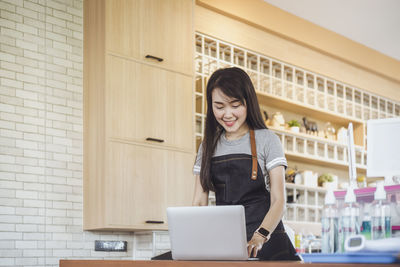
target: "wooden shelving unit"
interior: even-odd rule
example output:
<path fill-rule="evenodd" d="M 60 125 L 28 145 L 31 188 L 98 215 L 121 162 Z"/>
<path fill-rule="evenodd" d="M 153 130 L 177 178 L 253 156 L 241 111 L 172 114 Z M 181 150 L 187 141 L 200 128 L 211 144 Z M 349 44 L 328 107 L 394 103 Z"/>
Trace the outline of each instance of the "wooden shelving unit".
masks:
<path fill-rule="evenodd" d="M 291 196 L 292 201 L 288 202 L 286 208 L 283 219 L 285 223 L 287 223 L 297 232 L 301 232 L 302 230 L 314 232 L 312 233 L 316 234 L 320 234 L 320 229 L 319 225 L 322 213 L 322 211 L 326 189 L 321 187 L 308 187 L 303 185 L 299 185 L 288 183 L 286 183 L 286 191 L 287 195 Z"/>
<path fill-rule="evenodd" d="M 206 109 L 205 91 L 208 77 L 217 69 L 225 67 L 238 67 L 244 69 L 249 75 L 256 89 L 260 105 L 266 105 L 279 109 L 309 117 L 320 121 L 331 122 L 346 128 L 350 122 L 353 124 L 357 172 L 366 174 L 366 123 L 368 119 L 400 117 L 400 103 L 384 97 L 379 96 L 330 78 L 229 43 L 201 33 L 196 33 L 195 40 L 195 121 L 196 125 L 195 133 L 197 149 L 203 137 Z M 348 170 L 347 144 L 304 133 L 295 133 L 285 129 L 271 129 L 280 137 L 287 159 L 293 161 L 335 169 Z M 300 191 L 303 195 L 304 202 L 288 203 L 284 218 L 287 223 L 298 230 L 303 227 L 311 230 L 316 229 L 315 233 L 320 233 L 320 216 L 325 192 L 325 188 L 311 188 L 287 183 L 287 193 L 295 194 Z"/>
<path fill-rule="evenodd" d="M 348 169 L 347 149 L 347 145 L 336 141 L 307 134 L 291 132 L 289 130 L 272 128 L 268 128 L 273 130 L 280 138 L 287 158 L 298 161 L 314 164 L 321 164 L 327 167 Z M 366 169 L 366 150 L 361 146 L 355 146 L 356 158 L 356 166 L 358 172 L 365 173 Z"/>
<path fill-rule="evenodd" d="M 332 111 L 328 111 L 324 109 L 305 103 L 291 99 L 285 99 L 282 97 L 270 94 L 271 93 L 262 92 L 258 91 L 257 94 L 260 102 L 267 103 L 272 106 L 276 107 L 280 107 L 285 106 L 286 110 L 290 111 L 304 114 L 305 116 L 309 116 L 318 119 L 325 120 L 342 124 L 347 124 L 351 122 L 356 125 L 361 125 L 365 122 L 361 119 L 350 117 L 345 115 L 341 115 L 333 114 Z"/>

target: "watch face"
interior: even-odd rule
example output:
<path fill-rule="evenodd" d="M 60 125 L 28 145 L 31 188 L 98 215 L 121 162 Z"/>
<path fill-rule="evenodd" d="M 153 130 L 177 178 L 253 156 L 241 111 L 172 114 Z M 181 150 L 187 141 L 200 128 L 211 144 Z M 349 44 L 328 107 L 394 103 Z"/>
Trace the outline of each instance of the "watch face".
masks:
<path fill-rule="evenodd" d="M 260 227 L 258 231 L 258 232 L 266 237 L 269 235 L 269 231 L 267 229 Z"/>

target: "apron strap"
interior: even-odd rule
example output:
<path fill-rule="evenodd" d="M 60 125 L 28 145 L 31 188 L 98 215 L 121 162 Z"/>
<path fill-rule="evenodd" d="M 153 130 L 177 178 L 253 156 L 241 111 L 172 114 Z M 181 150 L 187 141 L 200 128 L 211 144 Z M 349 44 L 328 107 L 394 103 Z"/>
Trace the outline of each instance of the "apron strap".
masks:
<path fill-rule="evenodd" d="M 250 129 L 250 140 L 251 144 L 252 162 L 252 171 L 251 178 L 252 180 L 256 180 L 257 178 L 257 168 L 258 170 L 257 155 L 256 144 L 254 130 L 252 129 Z"/>

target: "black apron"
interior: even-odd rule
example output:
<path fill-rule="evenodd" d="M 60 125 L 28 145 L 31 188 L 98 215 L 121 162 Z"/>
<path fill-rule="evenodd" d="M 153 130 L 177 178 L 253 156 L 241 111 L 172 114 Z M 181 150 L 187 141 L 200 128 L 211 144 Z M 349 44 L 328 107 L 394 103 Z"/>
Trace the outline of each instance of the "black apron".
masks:
<path fill-rule="evenodd" d="M 247 241 L 250 241 L 255 231 L 261 224 L 270 207 L 270 194 L 266 188 L 266 186 L 262 171 L 257 161 L 257 156 L 255 146 L 254 130 L 250 130 L 250 134 L 252 146 L 251 148 L 253 156 L 246 154 L 231 154 L 212 158 L 211 169 L 212 181 L 215 187 L 216 205 L 243 205 L 245 209 L 246 227 Z M 280 221 L 276 228 L 272 233 L 268 242 L 264 244 L 261 250 L 257 252 L 257 257 L 263 260 L 300 260 L 296 253 L 292 244 L 284 229 L 282 221 Z"/>

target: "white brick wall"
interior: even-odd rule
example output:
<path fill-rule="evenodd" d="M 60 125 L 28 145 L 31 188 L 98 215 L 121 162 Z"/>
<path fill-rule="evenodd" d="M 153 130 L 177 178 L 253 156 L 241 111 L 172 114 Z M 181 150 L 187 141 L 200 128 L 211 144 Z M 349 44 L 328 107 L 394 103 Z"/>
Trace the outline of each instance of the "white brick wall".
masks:
<path fill-rule="evenodd" d="M 168 234 L 164 232 L 129 233 L 121 232 L 82 232 L 82 158 L 83 52 L 83 4 L 82 0 L 0 0 L 0 249 L 0 266 L 57 266 L 60 258 L 133 259 L 145 259 L 169 250 Z M 94 240 L 128 240 L 128 253 L 94 252 Z"/>

